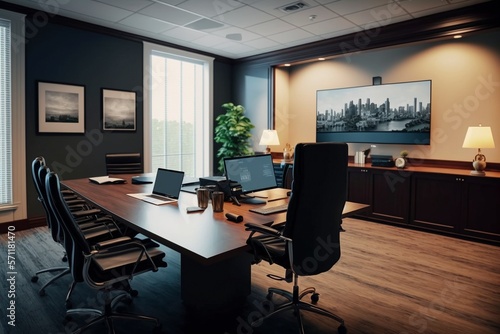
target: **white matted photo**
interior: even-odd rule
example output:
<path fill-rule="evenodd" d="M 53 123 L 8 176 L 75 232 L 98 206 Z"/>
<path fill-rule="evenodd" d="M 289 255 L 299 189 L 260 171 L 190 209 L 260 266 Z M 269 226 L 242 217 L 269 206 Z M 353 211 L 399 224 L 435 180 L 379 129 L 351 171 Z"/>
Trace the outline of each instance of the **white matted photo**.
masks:
<path fill-rule="evenodd" d="M 136 131 L 136 92 L 106 89 L 102 89 L 103 126 L 103 130 L 114 131 Z"/>
<path fill-rule="evenodd" d="M 44 82 L 38 82 L 38 131 L 41 133 L 85 133 L 85 99 L 84 95 L 85 87 L 76 85 Z"/>

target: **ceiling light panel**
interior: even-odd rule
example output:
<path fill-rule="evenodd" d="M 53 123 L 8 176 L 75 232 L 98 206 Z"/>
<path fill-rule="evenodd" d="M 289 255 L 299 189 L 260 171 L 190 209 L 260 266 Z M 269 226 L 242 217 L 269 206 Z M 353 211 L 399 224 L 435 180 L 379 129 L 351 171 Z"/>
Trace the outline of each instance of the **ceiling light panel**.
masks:
<path fill-rule="evenodd" d="M 196 14 L 170 6 L 158 3 L 156 3 L 140 11 L 141 14 L 148 15 L 155 18 L 174 24 L 179 25 L 185 25 L 195 21 L 201 19 L 202 17 Z"/>
<path fill-rule="evenodd" d="M 225 25 L 216 21 L 205 18 L 202 18 L 198 20 L 185 25 L 185 27 L 197 30 L 209 30 L 221 28 Z"/>
<path fill-rule="evenodd" d="M 118 23 L 130 27 L 147 31 L 154 33 L 160 33 L 169 29 L 171 29 L 178 26 L 166 22 L 161 20 L 156 19 L 140 14 L 134 14 L 127 17 Z"/>
<path fill-rule="evenodd" d="M 246 7 L 242 7 L 226 13 L 217 16 L 216 19 L 226 24 L 231 25 L 242 28 L 244 28 L 258 24 L 267 21 L 274 19 L 275 17 L 257 9 L 248 6 Z"/>
<path fill-rule="evenodd" d="M 245 5 L 240 2 L 234 1 L 209 1 L 191 0 L 187 0 L 179 4 L 178 7 L 185 9 L 191 12 L 196 13 L 203 16 L 213 18 L 217 16 L 236 9 Z"/>

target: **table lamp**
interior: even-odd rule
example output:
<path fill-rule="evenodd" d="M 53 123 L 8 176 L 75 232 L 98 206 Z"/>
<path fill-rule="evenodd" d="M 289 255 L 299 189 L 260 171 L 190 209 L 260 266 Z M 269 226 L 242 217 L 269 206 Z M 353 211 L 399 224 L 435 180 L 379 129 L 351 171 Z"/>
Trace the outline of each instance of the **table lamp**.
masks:
<path fill-rule="evenodd" d="M 270 154 L 271 150 L 269 146 L 274 145 L 278 145 L 280 144 L 277 132 L 276 130 L 263 130 L 259 145 L 266 145 L 266 154 Z"/>
<path fill-rule="evenodd" d="M 474 170 L 469 174 L 477 176 L 484 176 L 485 174 L 484 170 L 486 167 L 486 158 L 481 152 L 481 148 L 493 148 L 495 147 L 491 129 L 490 127 L 483 127 L 480 125 L 478 126 L 472 126 L 468 128 L 462 147 L 465 148 L 477 148 L 478 152 L 474 158 L 472 165 L 473 165 Z"/>

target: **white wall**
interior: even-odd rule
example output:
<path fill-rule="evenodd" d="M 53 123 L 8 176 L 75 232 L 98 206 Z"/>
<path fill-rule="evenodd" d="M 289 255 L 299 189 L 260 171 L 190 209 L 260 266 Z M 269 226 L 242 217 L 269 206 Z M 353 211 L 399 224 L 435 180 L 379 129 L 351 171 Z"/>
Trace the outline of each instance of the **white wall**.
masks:
<path fill-rule="evenodd" d="M 462 145 L 468 126 L 476 126 L 480 123 L 485 126 L 492 126 L 496 149 L 482 149 L 489 162 L 500 162 L 500 42 L 500 29 L 463 37 L 462 39 L 451 39 L 421 43 L 340 56 L 333 59 L 289 67 L 287 76 L 280 72 L 276 77 L 276 102 L 275 112 L 277 119 L 276 127 L 283 145 L 288 142 L 293 145 L 299 142 L 314 142 L 316 137 L 316 90 L 370 85 L 374 76 L 382 76 L 382 83 L 391 83 L 432 79 L 431 145 L 387 145 L 377 144 L 371 153 L 398 156 L 402 149 L 409 150 L 410 157 L 419 158 L 458 161 L 471 161 L 476 153 L 474 149 L 463 149 Z M 350 144 L 350 153 L 370 147 L 369 144 Z M 278 152 L 283 147 L 272 150 Z"/>

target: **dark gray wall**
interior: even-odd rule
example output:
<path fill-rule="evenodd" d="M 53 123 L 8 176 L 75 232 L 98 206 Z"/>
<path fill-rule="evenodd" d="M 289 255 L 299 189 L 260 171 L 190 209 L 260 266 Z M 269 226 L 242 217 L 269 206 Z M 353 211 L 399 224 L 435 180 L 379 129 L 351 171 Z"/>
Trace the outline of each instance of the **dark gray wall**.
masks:
<path fill-rule="evenodd" d="M 72 179 L 105 174 L 104 154 L 108 152 L 143 152 L 143 47 L 140 41 L 127 39 L 55 23 L 48 23 L 30 35 L 26 45 L 26 153 L 27 169 L 28 218 L 43 215 L 42 207 L 37 201 L 31 177 L 31 163 L 36 156 L 44 156 L 50 168 L 58 173 L 62 179 Z M 56 134 L 38 133 L 38 95 L 37 91 L 38 81 L 80 85 L 85 87 L 85 134 Z M 132 91 L 137 92 L 136 132 L 103 132 L 102 127 L 102 113 L 101 92 L 102 88 Z M 231 100 L 231 64 L 216 61 L 214 65 L 214 113 L 220 112 L 220 105 Z"/>
<path fill-rule="evenodd" d="M 49 167 L 57 172 L 63 180 L 105 174 L 104 156 L 106 152 L 142 152 L 143 148 L 142 69 L 142 43 L 50 23 L 40 28 L 29 38 L 26 47 L 26 121 L 27 163 L 31 163 L 36 156 L 44 156 Z M 85 87 L 85 134 L 56 134 L 38 133 L 38 81 L 80 85 Z M 101 88 L 124 90 L 137 92 L 137 130 L 133 132 L 102 132 Z M 37 203 L 32 182 L 28 182 L 28 218 L 41 213 L 41 206 Z M 28 169 L 28 180 L 31 180 L 31 170 Z"/>

